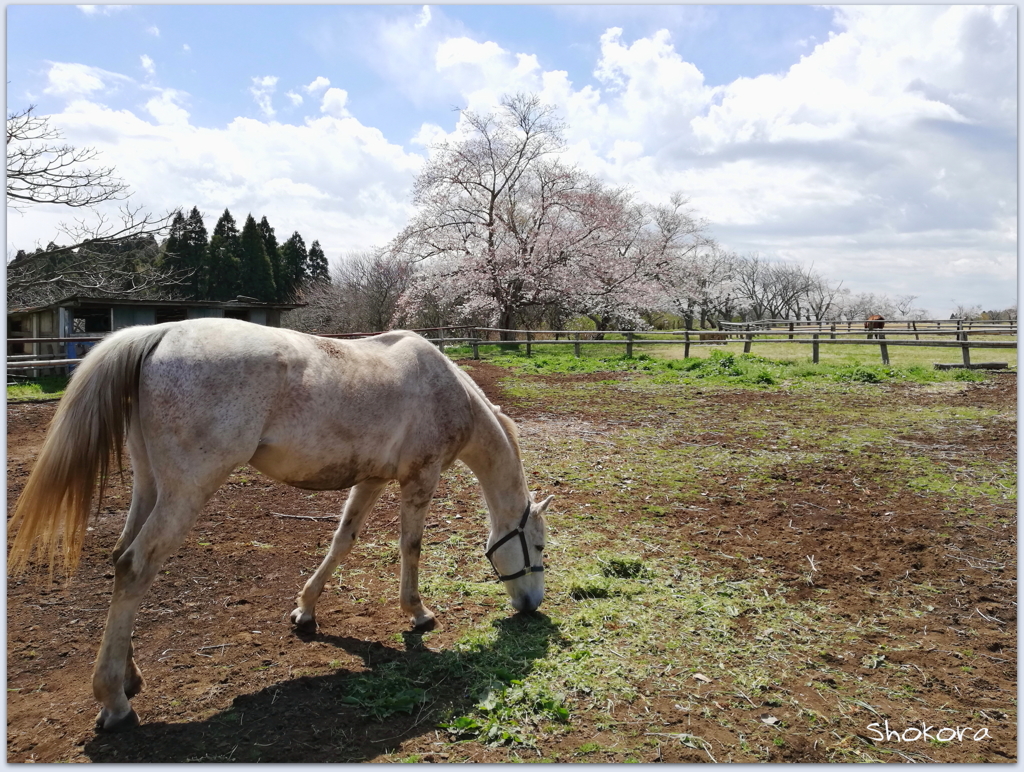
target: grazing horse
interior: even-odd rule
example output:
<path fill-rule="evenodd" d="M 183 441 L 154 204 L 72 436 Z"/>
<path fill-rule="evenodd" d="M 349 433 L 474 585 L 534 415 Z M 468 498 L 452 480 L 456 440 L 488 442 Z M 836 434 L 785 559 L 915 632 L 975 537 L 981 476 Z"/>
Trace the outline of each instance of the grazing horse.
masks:
<path fill-rule="evenodd" d="M 868 317 L 864 324 L 864 328 L 867 333 L 866 338 L 885 337 L 880 333 L 872 333 L 873 330 L 882 330 L 884 327 L 884 317 L 876 314 Z"/>
<path fill-rule="evenodd" d="M 308 490 L 351 489 L 326 558 L 302 589 L 290 620 L 298 627 L 315 628 L 315 605 L 329 577 L 349 550 L 388 480 L 397 480 L 401 486 L 400 605 L 418 629 L 430 629 L 435 618 L 418 594 L 418 566 L 426 512 L 442 472 L 460 459 L 479 479 L 491 521 L 486 554 L 517 610 L 533 611 L 543 600 L 544 513 L 553 497 L 536 504 L 527 487 L 514 424 L 463 371 L 417 334 L 400 330 L 358 340 L 334 340 L 227 319 L 201 319 L 129 328 L 110 335 L 91 351 L 74 373 L 10 523 L 9 569 L 23 570 L 35 547 L 49 560 L 51 573 L 59 552 L 68 573 L 79 561 L 97 475 L 103 484 L 113 454 L 119 467 L 122 443 L 126 440 L 134 476 L 133 494 L 125 525 L 112 553 L 115 570 L 112 599 L 93 675 L 93 693 L 102 706 L 96 728 L 110 731 L 139 723 L 129 701 L 143 688 L 143 677 L 133 658 L 131 636 L 138 607 L 164 562 L 182 543 L 204 505 L 237 466 L 248 463 L 271 478 Z"/>

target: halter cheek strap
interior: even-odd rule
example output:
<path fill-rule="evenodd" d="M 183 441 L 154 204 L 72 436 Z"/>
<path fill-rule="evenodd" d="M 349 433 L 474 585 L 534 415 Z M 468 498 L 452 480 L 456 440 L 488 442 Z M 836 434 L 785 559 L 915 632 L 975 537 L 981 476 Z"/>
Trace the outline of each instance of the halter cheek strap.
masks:
<path fill-rule="evenodd" d="M 495 542 L 485 553 L 496 573 L 499 581 L 509 581 L 531 573 L 544 572 L 543 565 L 535 566 L 530 564 L 530 558 L 525 533 L 525 527 L 531 511 L 531 503 L 528 502 L 518 527 Z M 514 574 L 502 575 L 494 564 L 492 556 L 496 550 L 518 535 L 523 550 L 524 568 Z"/>

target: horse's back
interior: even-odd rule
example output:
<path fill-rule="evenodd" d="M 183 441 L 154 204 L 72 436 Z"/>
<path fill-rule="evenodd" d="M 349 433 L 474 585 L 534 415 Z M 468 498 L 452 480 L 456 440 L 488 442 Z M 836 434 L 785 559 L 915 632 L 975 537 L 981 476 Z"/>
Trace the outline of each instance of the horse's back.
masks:
<path fill-rule="evenodd" d="M 196 320 L 177 324 L 165 337 L 147 364 L 143 380 L 143 415 L 151 430 L 165 435 L 166 445 L 180 448 L 179 454 L 197 448 L 237 456 L 272 477 L 299 487 L 338 490 L 372 477 L 398 479 L 425 465 L 448 466 L 471 435 L 473 419 L 470 395 L 454 364 L 416 333 L 395 331 L 357 340 L 336 340 L 227 320 Z"/>

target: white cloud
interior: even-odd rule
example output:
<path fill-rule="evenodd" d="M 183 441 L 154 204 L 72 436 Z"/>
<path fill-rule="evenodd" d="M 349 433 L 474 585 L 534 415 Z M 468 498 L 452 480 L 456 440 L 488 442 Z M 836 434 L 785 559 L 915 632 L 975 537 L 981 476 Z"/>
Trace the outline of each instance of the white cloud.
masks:
<path fill-rule="evenodd" d="M 464 35 L 465 31 L 462 25 L 447 18 L 440 10 L 428 8 L 417 13 L 405 13 L 395 16 L 390 15 L 369 25 L 365 35 L 344 42 L 360 51 L 367 64 L 389 82 L 391 88 L 408 99 L 418 108 L 439 102 L 450 104 L 460 93 L 445 76 L 439 77 L 436 60 L 438 46 L 451 38 Z M 383 50 L 388 54 L 381 56 Z"/>
<path fill-rule="evenodd" d="M 685 59 L 665 30 L 627 42 L 618 27 L 602 34 L 594 74 L 599 86 L 574 87 L 565 72 L 543 69 L 536 58 L 462 32 L 438 35 L 411 23 L 386 27 L 390 40 L 402 42 L 406 71 L 432 74 L 434 99 L 443 86 L 455 90 L 462 105 L 481 112 L 493 109 L 503 93 L 535 91 L 566 116 L 570 158 L 613 183 L 631 185 L 645 200 L 664 201 L 672 190 L 683 189 L 726 247 L 802 260 L 837 278 L 856 277 L 855 291 L 879 291 L 879 276 L 895 265 L 886 261 L 887 248 L 909 262 L 917 244 L 920 264 L 938 260 L 935 277 L 953 277 L 965 264 L 952 261 L 951 234 L 992 235 L 966 262 L 996 283 L 999 270 L 1014 275 L 1016 240 L 1016 120 L 1015 15 L 1012 9 L 975 6 L 852 6 L 834 10 L 839 31 L 811 49 L 789 70 L 709 88 L 700 70 Z M 903 268 L 881 281 L 909 288 L 930 273 Z M 424 147 L 450 134 L 432 124 L 424 124 L 411 142 Z M 927 302 L 941 310 L 942 300 L 933 293 Z"/>
<path fill-rule="evenodd" d="M 184 43 L 182 47 L 183 52 L 187 53 L 191 53 L 191 48 L 189 44 L 185 43 Z"/>
<path fill-rule="evenodd" d="M 45 94 L 67 98 L 90 95 L 111 89 L 123 83 L 131 82 L 130 78 L 98 68 L 80 64 L 56 62 L 51 64 L 47 74 L 47 86 L 42 90 Z"/>
<path fill-rule="evenodd" d="M 312 95 L 325 90 L 330 86 L 330 80 L 322 76 L 318 76 L 313 82 L 301 88 L 308 94 Z"/>
<path fill-rule="evenodd" d="M 156 25 L 152 25 L 146 29 L 147 33 L 155 37 L 160 37 L 160 30 Z"/>
<path fill-rule="evenodd" d="M 152 58 L 144 54 L 140 56 L 140 62 L 142 67 L 148 74 L 153 75 L 155 72 L 155 66 Z"/>
<path fill-rule="evenodd" d="M 190 114 L 178 103 L 187 99 L 187 95 L 182 92 L 171 89 L 161 89 L 157 95 L 146 102 L 146 110 L 159 124 L 166 125 L 187 126 Z"/>
<path fill-rule="evenodd" d="M 276 113 L 272 105 L 272 96 L 275 90 L 279 78 L 275 76 L 252 77 L 252 85 L 249 90 L 253 97 L 262 114 L 268 118 L 273 118 Z"/>
<path fill-rule="evenodd" d="M 309 243 L 318 238 L 331 259 L 347 251 L 383 244 L 405 225 L 412 213 L 409 203 L 412 183 L 423 158 L 387 141 L 379 130 L 363 125 L 344 110 L 346 93 L 333 88 L 323 97 L 330 109 L 344 115 L 324 114 L 297 126 L 250 118 L 237 118 L 221 129 L 193 126 L 184 107 L 189 95 L 173 90 L 160 90 L 145 104 L 145 114 L 112 108 L 84 99 L 73 100 L 62 112 L 51 115 L 52 125 L 61 130 L 70 144 L 97 148 L 102 163 L 113 165 L 134 192 L 133 201 L 158 214 L 179 206 L 197 206 L 206 216 L 209 230 L 226 207 L 238 218 L 250 212 L 259 219 L 264 213 L 283 239 L 297 229 Z M 67 213 L 38 206 L 22 215 L 8 211 L 8 247 L 29 248 L 54 236 L 59 222 L 68 219 Z M 105 213 L 116 221 L 116 207 Z"/>
<path fill-rule="evenodd" d="M 76 5 L 77 8 L 87 15 L 109 15 L 130 9 L 131 5 Z"/>
<path fill-rule="evenodd" d="M 322 113 L 338 118 L 348 117 L 350 114 L 345 106 L 347 102 L 348 95 L 345 90 L 337 88 L 330 88 L 325 92 L 320 109 Z"/>
<path fill-rule="evenodd" d="M 414 25 L 415 29 L 421 29 L 425 27 L 430 23 L 432 16 L 429 5 L 424 5 L 418 18 Z"/>
<path fill-rule="evenodd" d="M 614 184 L 630 185 L 645 200 L 664 201 L 672 190 L 682 190 L 725 247 L 805 262 L 853 290 L 921 295 L 918 303 L 940 314 L 950 298 L 975 302 L 961 292 L 1010 293 L 1016 269 L 1016 11 L 1008 7 L 850 6 L 835 10 L 835 31 L 787 70 L 711 87 L 666 31 L 631 39 L 614 26 L 600 36 L 589 83 L 577 84 L 539 57 L 475 36 L 436 8 L 411 9 L 370 25 L 356 45 L 396 93 L 406 96 L 413 107 L 458 104 L 481 112 L 493 109 L 502 94 L 529 90 L 559 108 L 566 121 L 570 159 Z M 309 94 L 312 117 L 299 127 L 273 123 L 277 77 L 251 79 L 260 119 L 239 118 L 220 130 L 191 126 L 186 95 L 169 90 L 148 94 L 144 115 L 113 111 L 96 103 L 132 79 L 83 65 L 56 63 L 47 74 L 46 94 L 72 100 L 59 118 L 72 143 L 98 147 L 151 208 L 198 204 L 213 220 L 227 205 L 237 215 L 266 213 L 278 231 L 320 239 L 330 254 L 386 242 L 408 219 L 411 184 L 423 157 L 387 142 L 377 129 L 363 125 L 348 110 L 348 93 L 321 76 L 284 94 L 296 109 Z M 459 128 L 423 122 L 408 146 L 421 151 Z M 9 217 L 13 243 L 25 222 Z"/>

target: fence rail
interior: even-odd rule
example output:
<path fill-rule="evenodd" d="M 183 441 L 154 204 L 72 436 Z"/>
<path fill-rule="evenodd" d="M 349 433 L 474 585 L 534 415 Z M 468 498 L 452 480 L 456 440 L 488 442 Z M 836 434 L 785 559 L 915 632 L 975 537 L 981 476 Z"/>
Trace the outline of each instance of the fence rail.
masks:
<path fill-rule="evenodd" d="M 480 345 L 525 344 L 527 356 L 538 345 L 573 345 L 575 356 L 581 356 L 584 345 L 624 345 L 626 357 L 632 357 L 635 345 L 683 345 L 683 357 L 689 357 L 692 346 L 720 346 L 730 342 L 743 342 L 743 353 L 750 353 L 753 344 L 782 343 L 811 345 L 812 361 L 818 363 L 821 345 L 877 345 L 883 364 L 889 364 L 889 346 L 918 346 L 938 348 L 961 348 L 964 368 L 983 366 L 971 363 L 971 349 L 1017 349 L 1017 341 L 978 340 L 976 336 L 983 335 L 987 337 L 1017 335 L 1016 321 L 916 320 L 886 320 L 884 330 L 863 330 L 864 320 L 825 322 L 766 320 L 751 323 L 722 323 L 719 330 L 673 330 L 667 331 L 521 330 L 467 326 L 422 328 L 415 330 L 443 350 L 447 346 L 469 344 L 475 360 L 480 358 Z M 81 357 L 55 358 L 53 354 L 7 354 L 7 371 L 52 368 L 67 369 L 81 362 Z M 9 338 L 8 346 L 25 343 L 38 344 L 45 343 L 60 344 L 66 350 L 68 344 L 93 343 L 103 339 L 104 335 L 42 338 Z M 380 333 L 323 333 L 319 337 L 356 339 Z M 934 339 L 951 336 L 952 340 Z M 932 339 L 921 340 L 922 335 Z"/>

